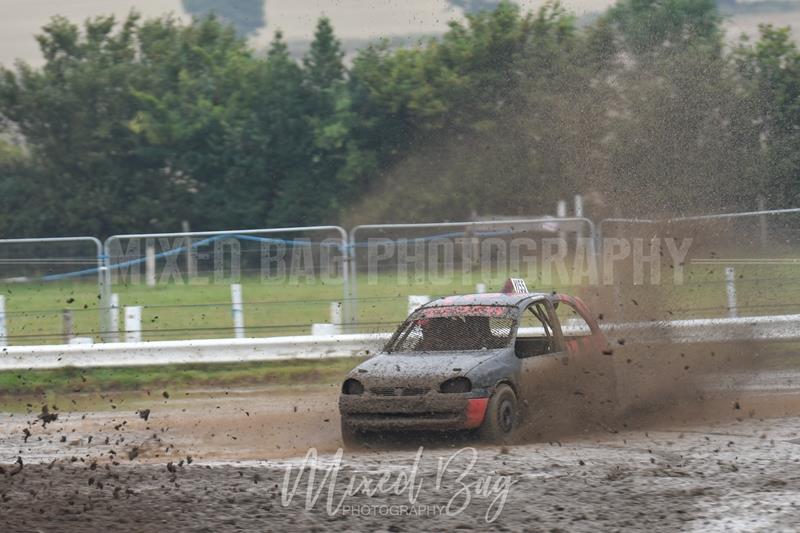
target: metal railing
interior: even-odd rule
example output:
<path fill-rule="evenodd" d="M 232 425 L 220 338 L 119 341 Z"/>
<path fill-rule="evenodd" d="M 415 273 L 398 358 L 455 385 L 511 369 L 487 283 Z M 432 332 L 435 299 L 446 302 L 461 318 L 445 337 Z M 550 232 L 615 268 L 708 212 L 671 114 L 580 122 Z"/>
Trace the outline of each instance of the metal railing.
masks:
<path fill-rule="evenodd" d="M 690 278 L 670 289 L 686 296 L 694 292 L 697 303 L 662 309 L 654 310 L 668 312 L 670 316 L 705 317 L 722 308 L 732 317 L 738 313 L 797 312 L 796 293 L 800 288 L 797 275 L 785 267 L 800 263 L 796 253 L 800 228 L 800 208 L 779 209 L 683 216 L 659 219 L 641 218 L 607 218 L 598 223 L 598 240 L 605 260 L 605 249 L 611 246 L 609 226 L 620 226 L 626 229 L 622 235 L 628 238 L 638 235 L 648 240 L 681 236 L 692 242 L 692 256 L 687 259 L 686 266 L 692 266 Z M 614 285 L 614 310 L 625 309 L 623 303 L 636 300 L 643 294 L 640 288 L 617 280 Z M 707 288 L 708 284 L 716 284 L 720 289 L 712 294 L 719 304 L 712 307 Z M 721 302 L 723 294 L 727 300 L 723 307 Z M 667 293 L 661 290 L 662 297 Z"/>
<path fill-rule="evenodd" d="M 342 256 L 343 264 L 341 271 L 343 286 L 343 293 L 345 297 L 349 292 L 349 270 L 346 263 L 348 258 L 347 250 L 348 234 L 342 227 L 332 225 L 320 226 L 214 231 L 161 233 L 127 234 L 114 235 L 106 239 L 103 246 L 106 263 L 104 270 L 105 283 L 103 285 L 105 301 L 110 301 L 113 290 L 112 270 L 147 261 L 148 257 L 141 257 L 112 264 L 112 247 L 115 243 L 119 244 L 123 239 L 186 239 L 186 244 L 175 247 L 161 253 L 161 257 L 170 257 L 182 254 L 189 254 L 192 250 L 224 237 L 239 239 L 257 238 L 261 235 L 269 235 L 298 233 L 303 234 L 325 232 L 332 232 L 339 235 L 337 247 Z M 107 328 L 102 329 L 109 333 L 103 337 L 106 341 L 116 341 L 115 335 Z M 108 316 L 105 320 L 105 324 L 110 324 L 112 320 L 111 314 L 115 309 L 108 307 Z M 192 242 L 196 238 L 202 239 L 200 241 Z M 271 239 L 261 239 L 266 242 Z"/>
<path fill-rule="evenodd" d="M 525 219 L 411 224 L 372 224 L 356 226 L 348 232 L 342 227 L 330 225 L 320 226 L 196 232 L 154 233 L 115 235 L 103 242 L 93 237 L 80 237 L 25 239 L 0 239 L 0 245 L 64 243 L 89 243 L 96 252 L 91 268 L 42 276 L 36 279 L 51 281 L 96 276 L 99 293 L 99 331 L 105 341 L 117 340 L 112 314 L 119 312 L 112 304 L 111 296 L 114 291 L 114 272 L 128 265 L 146 262 L 148 257 L 125 257 L 118 261 L 114 251 L 127 239 L 178 239 L 157 256 L 163 258 L 185 254 L 215 239 L 228 238 L 269 240 L 273 236 L 288 234 L 330 233 L 334 238 L 330 239 L 341 263 L 341 271 L 336 273 L 343 285 L 341 294 L 342 322 L 350 327 L 366 321 L 375 324 L 387 322 L 386 317 L 365 318 L 365 313 L 359 314 L 359 304 L 367 294 L 359 295 L 359 256 L 359 251 L 369 243 L 369 236 L 388 235 L 393 242 L 433 241 L 463 237 L 484 238 L 542 231 L 545 224 L 548 232 L 574 232 L 588 237 L 592 244 L 591 251 L 598 266 L 605 236 L 611 224 L 632 225 L 678 224 L 714 220 L 758 219 L 758 226 L 744 228 L 753 232 L 753 243 L 766 242 L 771 234 L 766 220 L 779 215 L 800 215 L 800 208 L 677 217 L 664 219 L 607 218 L 596 224 L 590 219 L 583 217 L 541 217 Z M 285 321 L 276 326 L 258 324 L 253 330 L 267 332 L 299 331 L 308 326 L 299 319 L 292 322 Z M 758 313 L 761 307 L 770 312 L 767 303 L 755 300 L 740 304 L 742 312 Z M 183 335 L 183 325 L 174 322 L 161 332 L 153 330 L 153 335 Z M 227 328 L 217 323 L 201 328 L 195 323 L 192 327 L 222 333 Z M 405 305 L 398 293 L 390 318 L 402 311 Z M 778 313 L 792 312 L 793 306 L 769 302 Z M 272 302 L 263 297 L 257 302 L 245 303 L 246 306 L 272 306 Z M 36 334 L 27 329 L 22 336 L 58 338 L 58 334 Z M 688 306 L 683 316 L 698 316 L 693 311 L 704 310 L 703 306 Z M 791 226 L 785 233 L 789 242 L 795 234 L 795 218 L 790 218 Z M 765 279 L 741 280 L 737 278 L 736 284 L 761 282 Z M 722 288 L 725 280 L 701 280 L 695 283 L 719 283 Z M 791 272 L 782 272 L 780 282 L 791 277 Z M 56 314 L 62 311 L 53 309 L 35 312 Z M 160 306 L 173 307 L 199 305 L 195 303 Z M 34 258 L 44 265 L 47 258 Z M 158 305 L 143 305 L 154 310 Z M 38 263 L 31 268 L 42 270 Z M 10 258 L 9 264 L 20 259 Z M 711 314 L 703 311 L 700 316 Z M 81 263 L 75 259 L 71 264 Z"/>
<path fill-rule="evenodd" d="M 766 240 L 767 234 L 766 222 L 763 217 L 785 214 L 800 214 L 800 208 L 755 211 L 685 216 L 660 219 L 618 218 L 611 218 L 603 219 L 597 226 L 597 237 L 602 247 L 604 232 L 604 227 L 609 224 L 664 224 L 708 220 L 717 220 L 732 219 L 752 217 L 762 217 L 760 224 L 761 236 L 763 240 Z"/>
<path fill-rule="evenodd" d="M 54 237 L 7 239 L 0 239 L 0 246 L 11 245 L 70 243 L 88 243 L 96 249 L 95 261 L 97 266 L 91 270 L 97 274 L 98 293 L 100 297 L 99 306 L 99 314 L 101 330 L 105 314 L 104 307 L 108 306 L 108 300 L 103 296 L 107 294 L 105 286 L 105 278 L 104 274 L 105 258 L 101 241 L 95 237 L 87 236 L 77 237 Z M 0 327 L 0 346 L 6 346 L 8 337 L 4 306 L 0 306 Z M 86 271 L 81 270 L 76 272 L 61 274 L 49 274 L 41 277 L 41 281 L 53 281 L 59 279 L 65 279 L 84 275 Z"/>
<path fill-rule="evenodd" d="M 394 242 L 430 241 L 457 238 L 461 236 L 480 236 L 479 232 L 468 233 L 476 228 L 507 228 L 500 231 L 491 231 L 485 232 L 492 236 L 507 235 L 531 231 L 530 227 L 526 228 L 523 226 L 540 226 L 545 224 L 552 225 L 557 228 L 566 225 L 586 226 L 590 240 L 591 249 L 590 253 L 595 261 L 597 253 L 596 244 L 596 231 L 594 221 L 584 217 L 536 217 L 538 218 L 488 221 L 475 221 L 431 223 L 377 224 L 358 225 L 351 229 L 349 240 L 349 261 L 351 282 L 349 285 L 350 291 L 346 296 L 346 300 L 349 304 L 345 316 L 345 322 L 350 325 L 355 325 L 358 320 L 357 313 L 358 291 L 358 269 L 356 251 L 359 246 L 367 243 L 358 243 L 359 234 L 368 231 L 407 230 L 441 229 L 460 228 L 465 231 L 440 235 L 432 235 L 394 239 Z M 514 225 L 524 227 L 515 229 Z"/>

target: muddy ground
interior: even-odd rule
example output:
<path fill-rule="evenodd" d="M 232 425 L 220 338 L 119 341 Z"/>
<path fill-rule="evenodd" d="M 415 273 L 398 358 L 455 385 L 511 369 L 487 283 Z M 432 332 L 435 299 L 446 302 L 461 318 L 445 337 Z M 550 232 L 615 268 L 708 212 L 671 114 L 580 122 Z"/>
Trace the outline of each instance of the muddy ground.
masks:
<path fill-rule="evenodd" d="M 553 436 L 551 442 L 482 448 L 468 439 L 427 442 L 418 461 L 416 443 L 408 441 L 393 449 L 344 454 L 336 468 L 339 437 L 335 387 L 321 387 L 188 391 L 157 391 L 126 397 L 104 396 L 102 407 L 82 408 L 82 397 L 63 405 L 33 405 L 26 412 L 0 413 L 0 531 L 432 531 L 441 530 L 510 531 L 691 530 L 788 531 L 797 529 L 800 489 L 800 375 L 787 372 L 716 376 L 707 383 L 709 392 L 701 401 L 689 401 L 626 419 L 618 428 Z M 289 502 L 303 457 L 312 445 L 321 455 L 316 469 L 305 468 Z M 310 486 L 320 494 L 316 502 L 305 505 L 310 473 L 316 476 Z M 346 494 L 348 484 L 362 488 Z"/>

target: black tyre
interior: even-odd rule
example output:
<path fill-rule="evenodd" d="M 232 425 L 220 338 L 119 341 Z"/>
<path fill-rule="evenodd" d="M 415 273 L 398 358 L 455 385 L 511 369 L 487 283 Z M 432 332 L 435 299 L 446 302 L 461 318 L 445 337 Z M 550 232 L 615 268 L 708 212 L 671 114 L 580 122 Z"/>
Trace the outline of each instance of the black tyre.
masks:
<path fill-rule="evenodd" d="M 500 444 L 511 443 L 514 439 L 518 431 L 521 417 L 517 398 L 512 388 L 505 384 L 501 384 L 496 389 L 488 404 L 484 420 L 479 429 L 479 435 L 482 440 L 489 443 Z"/>

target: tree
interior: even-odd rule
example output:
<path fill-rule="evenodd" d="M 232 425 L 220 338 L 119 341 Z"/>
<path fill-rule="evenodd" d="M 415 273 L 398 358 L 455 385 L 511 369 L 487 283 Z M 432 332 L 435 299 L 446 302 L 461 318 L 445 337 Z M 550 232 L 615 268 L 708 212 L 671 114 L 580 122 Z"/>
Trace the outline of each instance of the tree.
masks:
<path fill-rule="evenodd" d="M 667 214 L 691 213 L 710 210 L 734 210 L 739 206 L 752 207 L 758 189 L 753 184 L 759 172 L 759 134 L 753 123 L 754 104 L 736 77 L 729 58 L 725 56 L 720 17 L 712 1 L 691 2 L 670 0 L 664 2 L 629 0 L 618 4 L 608 12 L 608 21 L 617 32 L 621 49 L 630 61 L 618 68 L 615 80 L 623 104 L 616 110 L 612 126 L 614 140 L 608 150 L 613 178 L 606 191 L 611 198 L 624 194 L 637 200 L 628 204 L 627 210 L 645 213 L 654 209 Z"/>
<path fill-rule="evenodd" d="M 341 43 L 335 36 L 330 20 L 326 17 L 321 17 L 317 24 L 313 40 L 309 50 L 303 58 L 304 71 L 307 83 L 310 89 L 317 92 L 329 91 L 344 80 L 345 70 L 343 63 L 344 52 L 341 48 Z"/>
<path fill-rule="evenodd" d="M 50 230 L 62 234 L 86 233 L 102 235 L 128 227 L 174 227 L 177 212 L 164 209 L 164 202 L 179 191 L 176 183 L 164 178 L 162 162 L 151 156 L 142 140 L 128 126 L 136 111 L 137 102 L 130 89 L 139 81 L 141 70 L 133 63 L 136 55 L 134 40 L 139 17 L 133 13 L 118 27 L 113 17 L 102 17 L 87 21 L 82 30 L 64 18 L 55 17 L 37 38 L 47 64 L 39 71 L 21 63 L 16 71 L 2 70 L 0 85 L 0 112 L 24 136 L 37 170 L 36 204 L 41 217 L 50 217 Z"/>
<path fill-rule="evenodd" d="M 722 49 L 722 38 L 721 19 L 715 0 L 620 0 L 605 16 L 616 25 L 620 37 L 629 51 L 639 59 L 651 58 L 679 53 L 689 47 L 709 47 L 719 53 Z"/>
<path fill-rule="evenodd" d="M 279 32 L 265 57 L 251 51 L 244 38 L 211 14 L 185 25 L 169 17 L 143 21 L 133 14 L 120 23 L 106 16 L 77 25 L 55 17 L 38 38 L 46 64 L 39 69 L 21 63 L 14 69 L 0 69 L 0 125 L 23 141 L 21 150 L 0 144 L 0 232 L 17 234 L 97 234 L 173 230 L 186 218 L 198 229 L 326 224 L 340 217 L 353 221 L 464 218 L 477 214 L 529 216 L 549 211 L 556 200 L 580 191 L 605 200 L 607 215 L 616 204 L 632 215 L 751 208 L 755 195 L 766 191 L 773 206 L 791 205 L 800 199 L 800 54 L 788 30 L 765 27 L 758 41 L 727 50 L 718 13 L 708 0 L 623 0 L 588 26 L 578 27 L 574 17 L 553 0 L 531 14 L 504 0 L 494 10 L 468 14 L 464 22 L 451 22 L 446 34 L 412 47 L 393 49 L 381 41 L 357 53 L 349 70 L 329 19 L 320 18 L 310 50 L 299 63 L 291 57 Z M 38 207 L 20 213 L 23 203 Z"/>
<path fill-rule="evenodd" d="M 198 228 L 230 227 L 245 222 L 263 224 L 263 219 L 252 214 L 252 208 L 243 206 L 238 200 L 244 195 L 252 201 L 253 160 L 250 154 L 243 153 L 240 132 L 257 89 L 255 80 L 261 64 L 232 29 L 211 16 L 187 26 L 179 26 L 170 20 L 158 19 L 145 23 L 141 29 L 143 76 L 133 93 L 138 103 L 138 110 L 129 125 L 150 147 L 150 151 L 163 161 L 165 172 L 173 181 L 183 184 L 189 194 L 185 200 L 186 217 Z"/>
<path fill-rule="evenodd" d="M 0 138 L 0 233 L 3 237 L 20 236 L 33 236 L 38 228 L 37 219 L 42 214 L 36 209 L 27 209 L 37 198 L 35 169 L 28 157 L 22 149 Z"/>
<path fill-rule="evenodd" d="M 196 227 L 218 227 L 241 221 L 263 224 L 264 216 L 247 215 L 226 193 L 250 188 L 239 176 L 257 174 L 245 169 L 252 162 L 242 155 L 237 134 L 251 104 L 243 95 L 255 93 L 255 73 L 260 64 L 233 30 L 211 17 L 183 27 L 170 17 L 142 22 L 134 13 L 119 26 L 112 17 L 89 20 L 81 31 L 76 25 L 56 17 L 38 38 L 47 64 L 39 71 L 22 64 L 16 71 L 3 70 L 0 85 L 0 111 L 26 139 L 40 184 L 37 202 L 58 232 L 104 235 L 120 232 L 175 229 L 183 218 L 192 220 Z"/>
<path fill-rule="evenodd" d="M 347 166 L 351 148 L 349 143 L 351 119 L 341 44 L 335 36 L 329 19 L 322 17 L 318 21 L 313 42 L 303 61 L 301 94 L 305 97 L 304 119 L 310 131 L 310 143 L 303 145 L 307 148 L 305 164 L 299 164 L 292 178 L 281 182 L 275 207 L 270 219 L 290 224 L 318 224 L 335 216 L 340 200 L 349 194 L 347 181 L 342 170 Z"/>
<path fill-rule="evenodd" d="M 776 28 L 770 25 L 762 25 L 760 29 L 760 38 L 752 45 L 744 41 L 735 52 L 735 60 L 742 78 L 752 83 L 751 94 L 758 106 L 752 120 L 758 126 L 763 153 L 764 165 L 760 173 L 762 177 L 758 182 L 761 192 L 769 201 L 771 205 L 794 206 L 800 199 L 800 52 L 788 28 Z"/>
<path fill-rule="evenodd" d="M 302 224 L 307 215 L 300 197 L 325 202 L 325 197 L 313 190 L 293 190 L 293 185 L 307 183 L 310 170 L 310 155 L 313 144 L 313 129 L 307 119 L 310 95 L 304 84 L 304 75 L 298 64 L 291 57 L 279 31 L 270 46 L 266 62 L 260 65 L 248 86 L 252 92 L 246 99 L 250 104 L 243 107 L 246 117 L 238 128 L 232 148 L 239 154 L 240 161 L 249 161 L 247 167 L 240 165 L 243 175 L 247 174 L 251 187 L 240 191 L 241 199 L 239 210 L 254 211 L 259 227 L 264 225 L 276 227 Z"/>
<path fill-rule="evenodd" d="M 596 69 L 593 59 L 607 60 L 597 52 L 602 41 L 598 33 L 585 38 L 579 34 L 573 17 L 554 2 L 534 13 L 523 15 L 515 5 L 504 2 L 496 11 L 468 16 L 467 24 L 453 23 L 449 32 L 423 49 L 391 51 L 375 48 L 356 58 L 353 71 L 357 91 L 366 93 L 358 103 L 376 110 L 372 116 L 385 116 L 366 134 L 381 139 L 375 146 L 382 154 L 386 176 L 352 209 L 351 222 L 380 219 L 462 219 L 475 213 L 529 215 L 540 204 L 555 202 L 559 190 L 575 189 L 580 177 L 569 174 L 569 170 L 591 171 L 586 161 L 574 161 L 576 147 L 587 148 L 589 136 L 602 137 L 602 130 L 579 129 L 578 122 L 592 116 L 580 104 L 592 101 L 588 83 Z M 596 104 L 597 114 L 605 112 L 600 103 Z M 535 190 L 536 203 L 527 192 Z M 577 125 L 566 133 L 569 122 Z"/>

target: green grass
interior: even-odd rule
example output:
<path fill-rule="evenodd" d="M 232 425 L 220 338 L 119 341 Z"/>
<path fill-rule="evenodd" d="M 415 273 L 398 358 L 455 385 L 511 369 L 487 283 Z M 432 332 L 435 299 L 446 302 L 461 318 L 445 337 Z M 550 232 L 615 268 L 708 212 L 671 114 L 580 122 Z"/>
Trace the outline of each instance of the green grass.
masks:
<path fill-rule="evenodd" d="M 682 318 L 698 318 L 727 316 L 727 286 L 724 266 L 713 266 L 693 265 L 687 269 L 683 283 L 678 285 L 673 284 L 672 271 L 662 272 L 664 284 L 657 286 L 627 286 L 623 292 L 625 299 L 624 304 L 630 318 L 635 318 L 637 309 L 630 303 L 634 298 L 646 309 L 656 307 L 662 312 L 656 317 L 661 319 Z M 736 301 L 740 316 L 774 315 L 800 312 L 800 265 L 739 265 L 735 267 Z"/>
<path fill-rule="evenodd" d="M 113 289 L 119 296 L 121 306 L 145 305 L 142 318 L 145 340 L 199 338 L 223 338 L 232 336 L 232 323 L 230 303 L 230 285 L 221 283 L 195 284 L 169 283 L 150 288 L 142 284 L 116 284 Z M 99 310 L 98 287 L 92 282 L 55 282 L 49 283 L 0 285 L 0 290 L 6 296 L 7 322 L 12 345 L 63 342 L 62 311 L 68 308 L 73 314 L 73 331 L 77 334 L 99 338 Z M 263 282 L 256 278 L 242 278 L 246 328 L 250 336 L 308 334 L 313 323 L 329 322 L 331 302 L 340 302 L 345 298 L 342 282 L 327 283 L 317 280 L 289 283 Z M 358 283 L 358 318 L 367 331 L 389 331 L 406 316 L 408 294 L 438 295 L 474 292 L 477 276 L 451 283 L 424 282 L 397 284 L 394 276 L 383 275 L 374 284 L 364 277 Z M 500 288 L 503 279 L 489 280 L 490 287 Z M 120 316 L 120 328 L 125 326 Z"/>
<path fill-rule="evenodd" d="M 49 370 L 11 371 L 0 372 L 0 398 L 11 399 L 20 396 L 43 394 L 54 396 L 82 393 L 118 392 L 151 390 L 160 394 L 164 390 L 180 390 L 188 388 L 316 384 L 338 384 L 348 371 L 364 360 L 350 357 L 319 360 L 292 360 L 288 361 L 218 364 L 201 364 L 82 369 L 71 367 Z"/>
<path fill-rule="evenodd" d="M 145 340 L 232 337 L 229 283 L 188 284 L 168 283 L 150 289 L 142 284 L 117 284 L 112 288 L 119 296 L 121 305 L 144 305 L 143 326 Z M 12 345 L 62 342 L 62 310 L 71 309 L 75 334 L 99 337 L 98 289 L 95 283 L 86 281 L 0 285 L 0 291 L 6 297 L 7 321 Z M 496 291 L 509 275 L 524 276 L 530 289 L 547 292 L 555 289 L 584 296 L 609 314 L 617 299 L 612 287 L 586 288 L 538 278 L 535 273 L 495 273 L 488 279 L 472 274 L 437 283 L 434 279 L 399 282 L 397 276 L 386 273 L 372 280 L 362 275 L 358 281 L 358 319 L 365 331 L 388 331 L 406 316 L 408 294 L 423 294 L 432 296 L 474 292 L 475 283 L 482 282 Z M 328 323 L 330 302 L 343 301 L 343 287 L 340 281 L 327 283 L 317 280 L 286 282 L 262 281 L 256 277 L 242 279 L 247 333 L 252 336 L 308 334 L 312 323 Z M 673 285 L 672 270 L 662 268 L 660 286 L 625 286 L 619 299 L 629 319 L 725 316 L 727 302 L 723 267 L 687 266 L 684 284 Z M 794 265 L 747 265 L 737 267 L 737 295 L 742 315 L 773 314 L 798 311 L 795 302 L 800 301 L 800 269 Z M 632 304 L 633 299 L 642 304 L 641 309 Z"/>

